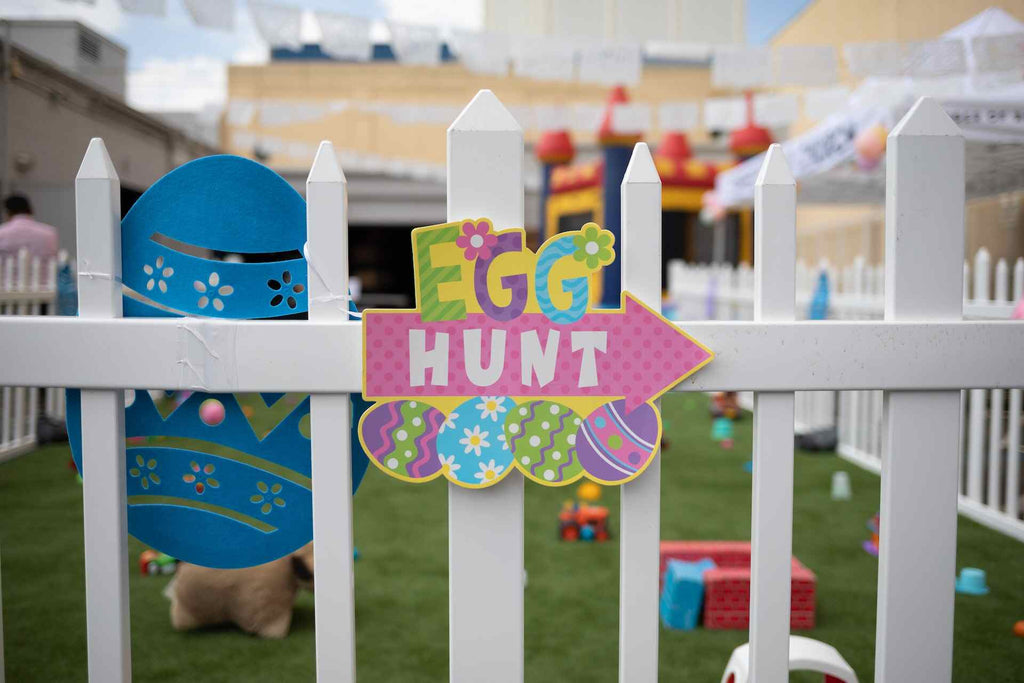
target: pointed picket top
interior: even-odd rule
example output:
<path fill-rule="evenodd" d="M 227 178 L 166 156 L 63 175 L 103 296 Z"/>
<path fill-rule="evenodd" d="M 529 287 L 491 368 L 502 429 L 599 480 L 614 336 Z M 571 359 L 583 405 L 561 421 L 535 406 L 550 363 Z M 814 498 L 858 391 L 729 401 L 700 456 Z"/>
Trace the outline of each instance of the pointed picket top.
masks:
<path fill-rule="evenodd" d="M 641 142 L 635 145 L 623 179 L 623 184 L 660 184 L 661 180 L 647 143 Z"/>
<path fill-rule="evenodd" d="M 332 143 L 326 140 L 321 141 L 307 179 L 307 183 L 346 183 L 347 179 L 340 165 Z"/>
<path fill-rule="evenodd" d="M 480 131 L 496 132 L 501 131 L 509 131 L 522 132 L 522 128 L 512 115 L 490 89 L 481 89 L 462 111 L 449 128 L 449 132 L 457 131 L 461 132 Z"/>
<path fill-rule="evenodd" d="M 930 97 L 921 97 L 889 134 L 890 138 L 901 136 L 962 136 L 962 132 L 957 125 L 934 99 Z"/>
<path fill-rule="evenodd" d="M 776 185 L 796 185 L 781 145 L 775 142 L 768 149 L 756 180 L 755 186 Z"/>
<path fill-rule="evenodd" d="M 108 153 L 102 138 L 96 137 L 91 139 L 79 170 L 75 179 L 108 179 L 115 180 L 119 178 Z"/>

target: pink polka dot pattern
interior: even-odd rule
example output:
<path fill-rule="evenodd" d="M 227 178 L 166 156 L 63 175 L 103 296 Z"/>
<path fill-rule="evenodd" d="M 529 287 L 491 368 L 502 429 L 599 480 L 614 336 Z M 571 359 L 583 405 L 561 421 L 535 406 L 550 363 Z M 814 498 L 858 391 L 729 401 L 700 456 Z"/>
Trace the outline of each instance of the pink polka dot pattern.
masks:
<path fill-rule="evenodd" d="M 366 395 L 370 397 L 421 397 L 438 395 L 471 397 L 482 394 L 516 396 L 627 396 L 627 407 L 631 408 L 663 391 L 710 358 L 710 353 L 679 330 L 631 299 L 627 299 L 626 312 L 590 312 L 577 322 L 564 325 L 553 324 L 541 313 L 527 313 L 507 322 L 495 321 L 482 314 L 469 314 L 465 320 L 423 323 L 416 312 L 389 313 L 369 311 L 364 315 L 366 371 Z M 415 387 L 410 385 L 409 350 L 409 332 L 412 328 L 426 330 L 426 348 L 434 349 L 438 334 L 447 334 L 449 342 L 449 367 L 446 387 L 432 385 L 432 368 L 426 369 L 426 385 Z M 537 333 L 542 346 L 547 345 L 549 329 L 558 332 L 558 350 L 554 380 L 541 388 L 532 375 L 530 384 L 524 386 L 521 375 L 521 335 Z M 492 336 L 502 330 L 506 335 L 505 358 L 493 361 L 504 365 L 499 379 L 489 386 L 478 386 L 470 381 L 464 367 L 465 352 L 463 334 L 466 329 L 482 329 L 481 363 L 485 367 L 491 365 Z M 607 334 L 605 353 L 596 352 L 598 385 L 581 389 L 579 383 L 583 351 L 572 351 L 572 332 L 603 331 Z"/>

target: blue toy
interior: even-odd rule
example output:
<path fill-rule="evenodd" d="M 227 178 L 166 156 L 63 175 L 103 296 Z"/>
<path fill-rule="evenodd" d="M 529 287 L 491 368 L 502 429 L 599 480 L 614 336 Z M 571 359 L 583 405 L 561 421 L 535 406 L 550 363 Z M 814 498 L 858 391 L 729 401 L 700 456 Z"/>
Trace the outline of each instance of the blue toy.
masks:
<path fill-rule="evenodd" d="M 809 308 L 808 315 L 808 319 L 813 320 L 822 320 L 826 319 L 828 315 L 830 294 L 829 287 L 828 274 L 823 270 L 819 275 L 818 280 Z"/>
<path fill-rule="evenodd" d="M 126 402 L 125 432 L 130 441 L 126 450 L 127 521 L 129 533 L 147 545 L 183 561 L 215 568 L 238 568 L 261 564 L 287 555 L 312 540 L 310 440 L 300 432 L 300 423 L 309 413 L 309 398 L 302 399 L 265 437 L 256 435 L 234 395 L 193 392 L 164 419 L 146 391 L 136 390 Z M 284 179 L 260 164 L 240 157 L 221 155 L 199 159 L 179 167 L 159 180 L 137 200 L 122 222 L 122 281 L 133 294 L 124 298 L 125 317 L 178 317 L 185 315 L 238 319 L 260 319 L 304 315 L 307 311 L 305 201 Z M 67 391 L 68 436 L 77 468 L 86 477 L 81 459 L 81 412 L 79 391 Z M 352 492 L 358 487 L 368 462 L 354 434 L 358 420 L 369 404 L 353 395 Z M 234 263 L 186 254 L 178 245 L 245 255 L 254 262 Z M 182 366 L 183 377 L 201 384 L 203 367 Z M 268 408 L 281 399 L 283 393 L 261 394 Z M 212 399 L 222 404 L 215 410 L 201 410 L 200 405 Z"/>
<path fill-rule="evenodd" d="M 669 560 L 666 568 L 659 606 L 661 621 L 665 627 L 680 630 L 694 630 L 698 623 L 703 603 L 704 589 L 703 575 L 705 571 L 716 568 L 716 564 L 711 558 L 704 558 L 695 562 L 688 562 L 677 560 Z"/>

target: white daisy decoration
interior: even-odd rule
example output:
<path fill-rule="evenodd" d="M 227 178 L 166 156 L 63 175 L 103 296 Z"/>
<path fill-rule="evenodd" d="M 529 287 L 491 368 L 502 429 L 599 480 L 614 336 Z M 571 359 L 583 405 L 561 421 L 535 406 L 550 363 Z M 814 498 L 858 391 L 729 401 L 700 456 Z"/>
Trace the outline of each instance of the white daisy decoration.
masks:
<path fill-rule="evenodd" d="M 455 428 L 454 420 L 458 418 L 460 414 L 454 412 L 449 415 L 445 419 L 439 429 L 439 433 L 443 433 L 448 428 Z"/>
<path fill-rule="evenodd" d="M 480 432 L 480 426 L 476 424 L 472 432 L 468 429 L 464 429 L 465 438 L 459 440 L 459 443 L 465 446 L 465 454 L 472 452 L 475 456 L 480 457 L 481 453 L 481 448 L 489 447 L 490 443 L 486 439 L 490 432 Z"/>
<path fill-rule="evenodd" d="M 509 450 L 509 448 L 505 434 L 502 433 L 498 435 L 497 439 L 502 445 L 502 450 Z"/>
<path fill-rule="evenodd" d="M 438 454 L 438 456 L 441 466 L 442 471 L 450 476 L 454 479 L 459 479 L 455 473 L 457 471 L 461 468 L 461 465 L 455 463 L 455 456 L 446 456 L 442 454 Z"/>
<path fill-rule="evenodd" d="M 505 467 L 501 465 L 496 465 L 493 459 L 486 463 L 479 463 L 480 471 L 474 474 L 475 478 L 479 479 L 483 483 L 487 483 L 493 481 L 501 474 Z"/>
<path fill-rule="evenodd" d="M 504 407 L 505 397 L 497 396 L 481 397 L 481 402 L 474 406 L 481 411 L 481 419 L 485 419 L 490 418 L 492 421 L 497 422 L 501 413 L 507 412 L 507 409 Z"/>

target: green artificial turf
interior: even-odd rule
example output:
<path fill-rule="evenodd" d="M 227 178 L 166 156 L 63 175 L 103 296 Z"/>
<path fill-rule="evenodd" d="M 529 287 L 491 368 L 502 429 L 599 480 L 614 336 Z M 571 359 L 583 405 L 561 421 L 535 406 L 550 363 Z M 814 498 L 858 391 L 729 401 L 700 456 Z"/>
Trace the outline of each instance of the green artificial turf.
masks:
<path fill-rule="evenodd" d="M 67 447 L 46 447 L 0 466 L 0 550 L 2 554 L 3 628 L 7 681 L 85 681 L 85 609 L 82 534 L 81 488 L 67 467 Z M 415 486 L 392 480 L 371 468 L 355 500 L 355 537 L 361 556 L 356 566 L 357 656 L 361 682 L 441 681 L 447 679 L 447 487 L 441 482 Z M 526 680 L 531 681 L 617 681 L 618 544 L 561 543 L 556 539 L 556 515 L 571 491 L 526 484 Z M 877 560 L 860 549 L 868 534 L 865 523 L 878 507 L 879 479 L 832 456 L 798 454 L 795 475 L 794 553 L 818 575 L 817 628 L 807 634 L 835 645 L 865 682 L 873 679 Z M 182 635 L 171 630 L 163 591 L 167 577 L 141 577 L 135 564 L 142 544 L 130 541 L 132 661 L 135 681 L 314 681 L 313 597 L 305 593 L 297 603 L 291 636 L 282 641 L 260 641 L 227 627 Z M 663 462 L 661 535 L 666 539 L 748 539 L 750 524 L 750 476 L 741 467 L 750 456 L 750 416 L 736 423 L 736 447 L 729 452 L 712 443 L 705 396 L 676 394 L 663 399 L 668 446 Z M 958 565 L 987 569 L 991 593 L 984 597 L 956 596 L 954 669 L 956 681 L 1021 681 L 1024 677 L 1024 639 L 1012 636 L 1013 623 L 1024 618 L 1024 545 L 960 517 L 958 536 Z M 731 650 L 746 640 L 746 632 L 697 630 L 692 632 L 661 631 L 660 669 L 662 681 L 718 681 Z M 830 501 L 830 476 L 837 468 L 849 471 L 854 495 L 850 502 Z M 612 509 L 613 534 L 617 529 L 619 494 L 606 488 L 602 501 Z M 515 586 L 492 585 L 490 591 L 517 590 Z M 269 412 L 253 419 L 273 423 Z"/>

